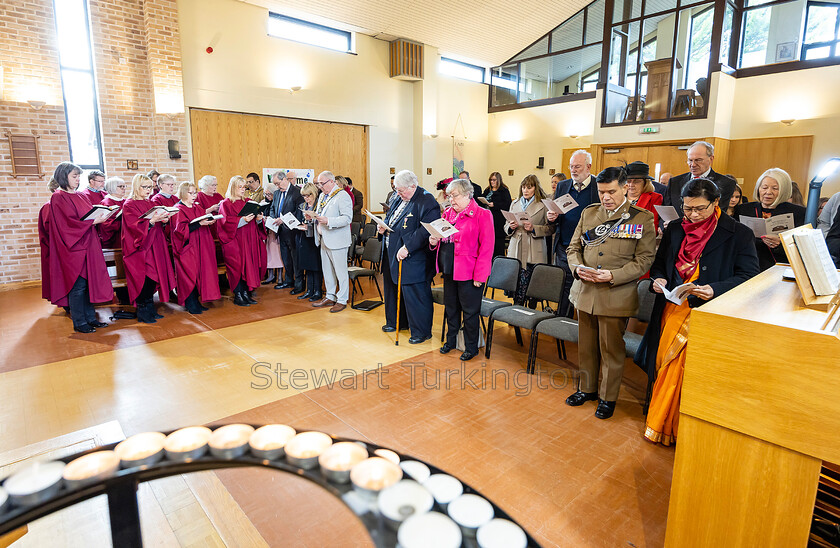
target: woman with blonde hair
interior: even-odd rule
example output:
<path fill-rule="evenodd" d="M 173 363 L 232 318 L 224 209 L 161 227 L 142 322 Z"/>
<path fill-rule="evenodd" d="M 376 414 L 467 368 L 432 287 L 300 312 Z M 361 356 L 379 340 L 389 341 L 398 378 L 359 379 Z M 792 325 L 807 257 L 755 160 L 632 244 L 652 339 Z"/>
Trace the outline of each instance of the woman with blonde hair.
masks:
<path fill-rule="evenodd" d="M 156 290 L 161 302 L 169 302 L 171 289 L 175 287 L 175 274 L 163 226 L 174 214 L 158 209 L 153 214 L 149 212 L 156 206 L 150 199 L 154 184 L 150 178 L 141 174 L 137 174 L 133 177 L 131 194 L 123 206 L 121 242 L 129 299 L 137 308 L 137 319 L 143 323 L 156 323 L 156 319 L 164 317 L 155 312 L 153 298 Z"/>
<path fill-rule="evenodd" d="M 788 173 L 779 168 L 772 168 L 767 170 L 758 178 L 754 192 L 754 201 L 739 205 L 735 209 L 736 219 L 743 217 L 753 217 L 763 219 L 783 215 L 792 215 L 791 228 L 805 224 L 805 207 L 788 202 L 792 193 L 792 181 Z M 755 239 L 761 272 L 779 262 L 788 262 L 778 234 L 768 234 Z"/>
<path fill-rule="evenodd" d="M 296 298 L 301 299 L 308 299 L 313 302 L 323 299 L 322 290 L 322 272 L 320 252 L 314 238 L 316 220 L 312 219 L 306 221 L 302 212 L 307 210 L 314 211 L 316 208 L 319 191 L 316 185 L 308 182 L 301 191 L 305 203 L 302 211 L 294 214 L 303 222 L 297 227 L 299 231 L 296 235 L 297 254 L 300 270 L 305 273 L 306 283 L 306 291 Z"/>
<path fill-rule="evenodd" d="M 510 208 L 511 213 L 526 212 L 531 219 L 521 224 L 514 221 L 507 221 L 504 226 L 504 234 L 509 235 L 510 239 L 507 252 L 508 257 L 517 258 L 525 269 L 529 263 L 533 265 L 546 262 L 546 251 L 545 238 L 550 232 L 550 227 L 546 219 L 547 208 L 542 201 L 546 196 L 537 177 L 532 174 L 527 176 L 522 180 L 518 199 L 513 202 Z"/>
<path fill-rule="evenodd" d="M 248 202 L 246 187 L 247 183 L 242 176 L 237 175 L 231 178 L 226 194 L 226 198 L 221 202 L 220 213 L 223 217 L 218 223 L 217 229 L 222 248 L 228 280 L 234 295 L 234 305 L 247 306 L 257 303 L 252 292 L 261 285 L 261 280 L 265 277 L 267 260 L 266 253 L 266 237 L 262 214 L 256 212 L 240 217 L 240 212 Z"/>

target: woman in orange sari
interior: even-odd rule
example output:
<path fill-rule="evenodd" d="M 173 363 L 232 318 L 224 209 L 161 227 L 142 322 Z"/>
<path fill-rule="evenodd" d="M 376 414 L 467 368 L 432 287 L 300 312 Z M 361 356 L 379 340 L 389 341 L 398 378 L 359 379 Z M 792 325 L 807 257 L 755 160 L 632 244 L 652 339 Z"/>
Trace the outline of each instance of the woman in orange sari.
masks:
<path fill-rule="evenodd" d="M 682 223 L 669 222 L 649 274 L 653 282 L 651 288 L 657 295 L 651 320 L 634 361 L 649 373 L 649 406 L 644 437 L 651 442 L 670 445 L 676 441 L 678 427 L 679 407 L 691 309 L 722 294 L 759 273 L 758 260 L 751 230 L 723 214 L 718 206 L 720 191 L 713 181 L 699 177 L 685 185 L 681 192 L 684 217 Z M 664 298 L 663 288 L 671 290 L 685 283 L 693 284 L 684 302 L 677 304 Z"/>

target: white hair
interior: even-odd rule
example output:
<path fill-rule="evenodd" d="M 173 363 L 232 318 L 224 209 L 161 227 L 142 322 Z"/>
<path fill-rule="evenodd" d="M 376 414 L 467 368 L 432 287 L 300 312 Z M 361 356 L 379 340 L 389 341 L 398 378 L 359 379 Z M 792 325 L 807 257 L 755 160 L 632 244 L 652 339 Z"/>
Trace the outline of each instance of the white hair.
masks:
<path fill-rule="evenodd" d="M 335 176 L 332 172 L 328 171 L 322 171 L 318 176 L 318 180 L 322 177 L 326 178 L 327 181 L 335 181 Z"/>
<path fill-rule="evenodd" d="M 174 183 L 176 182 L 176 181 L 175 177 L 169 174 L 160 174 L 157 183 L 158 187 L 160 187 L 165 181 L 170 180 Z"/>
<path fill-rule="evenodd" d="M 406 188 L 414 186 L 419 186 L 418 178 L 412 171 L 408 170 L 402 170 L 396 174 L 394 180 L 394 184 L 395 188 Z"/>
<path fill-rule="evenodd" d="M 208 186 L 218 181 L 215 176 L 211 175 L 205 175 L 199 179 L 198 184 L 198 189 L 203 190 Z"/>
<path fill-rule="evenodd" d="M 695 147 L 701 146 L 705 148 L 708 156 L 711 157 L 714 155 L 714 147 L 711 143 L 704 141 L 700 140 L 693 143 L 686 152 L 688 155 L 688 151 Z"/>
<path fill-rule="evenodd" d="M 786 202 L 790 199 L 792 192 L 792 180 L 789 174 L 785 171 L 779 168 L 770 168 L 760 175 L 755 186 L 753 196 L 755 201 L 760 201 L 759 188 L 763 179 L 768 177 L 776 181 L 779 186 L 779 194 L 774 202 L 771 206 L 771 209 L 775 209 L 780 203 Z"/>
<path fill-rule="evenodd" d="M 459 179 L 454 179 L 447 185 L 446 189 L 446 193 L 450 195 L 453 191 L 457 191 L 461 194 L 472 198 L 474 193 L 474 189 L 469 179 L 461 179 L 457 178 Z"/>
<path fill-rule="evenodd" d="M 592 163 L 592 155 L 588 151 L 583 149 L 578 149 L 580 150 L 577 150 L 572 154 L 570 158 L 573 158 L 574 156 L 581 155 L 585 156 L 587 165 L 591 165 Z"/>
<path fill-rule="evenodd" d="M 116 190 L 117 186 L 121 184 L 125 185 L 125 181 L 119 177 L 109 177 L 105 182 L 104 186 L 104 190 L 109 194 L 113 195 Z"/>

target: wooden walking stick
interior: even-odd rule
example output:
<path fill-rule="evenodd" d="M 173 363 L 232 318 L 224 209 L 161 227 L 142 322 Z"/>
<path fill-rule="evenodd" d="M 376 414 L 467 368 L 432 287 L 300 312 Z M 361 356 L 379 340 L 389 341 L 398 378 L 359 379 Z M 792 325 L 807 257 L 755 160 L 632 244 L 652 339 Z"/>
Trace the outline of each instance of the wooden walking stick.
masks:
<path fill-rule="evenodd" d="M 400 312 L 401 290 L 402 261 L 399 261 L 398 272 L 397 302 L 396 319 L 396 337 L 395 346 L 399 346 L 400 320 Z"/>

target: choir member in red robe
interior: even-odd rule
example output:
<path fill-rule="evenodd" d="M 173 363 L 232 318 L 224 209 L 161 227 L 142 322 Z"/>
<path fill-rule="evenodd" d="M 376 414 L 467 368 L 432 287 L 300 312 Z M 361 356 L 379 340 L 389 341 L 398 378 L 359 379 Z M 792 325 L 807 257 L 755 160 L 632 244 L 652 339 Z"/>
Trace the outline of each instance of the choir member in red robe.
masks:
<path fill-rule="evenodd" d="M 79 191 L 79 193 L 87 197 L 93 206 L 94 205 L 101 203 L 105 196 L 104 185 L 106 180 L 104 172 L 97 170 L 91 170 L 88 174 L 88 186 L 83 190 Z"/>
<path fill-rule="evenodd" d="M 196 202 L 197 190 L 193 182 L 182 182 L 179 187 L 178 194 L 180 201 L 176 206 L 179 210 L 174 219 L 172 242 L 175 261 L 178 302 L 193 314 L 200 314 L 207 309 L 200 303 L 221 299 L 215 249 L 215 244 L 209 227 L 216 222 L 213 218 L 193 222 L 196 218 L 206 215 L 205 210 Z"/>
<path fill-rule="evenodd" d="M 159 188 L 157 183 L 160 175 L 159 172 L 152 168 L 146 175 L 152 182 L 154 186 L 153 191 L 152 189 L 151 198 L 159 192 Z"/>
<path fill-rule="evenodd" d="M 99 233 L 103 248 L 107 248 L 112 249 L 121 247 L 121 235 L 122 215 L 119 210 L 98 226 Z M 126 193 L 127 186 L 124 180 L 118 177 L 112 177 L 106 180 L 104 189 L 107 194 L 100 204 L 104 205 L 111 206 L 116 206 L 122 209 Z"/>
<path fill-rule="evenodd" d="M 98 321 L 92 303 L 107 302 L 113 300 L 113 291 L 95 225 L 100 222 L 80 219 L 92 208 L 89 200 L 77 191 L 82 169 L 69 162 L 62 162 L 55 170 L 54 177 L 59 188 L 50 198 L 49 215 L 47 226 L 49 237 L 49 286 L 51 303 L 60 306 L 68 306 L 75 330 L 82 333 L 90 333 L 109 324 Z"/>
<path fill-rule="evenodd" d="M 151 197 L 151 202 L 155 205 L 161 205 L 169 207 L 173 207 L 179 202 L 178 198 L 175 194 L 176 181 L 172 175 L 165 174 L 161 174 L 157 181 L 157 187 L 160 191 Z M 171 234 L 172 226 L 168 221 L 164 221 L 164 231 L 167 241 L 171 246 Z"/>
<path fill-rule="evenodd" d="M 239 213 L 248 201 L 246 191 L 247 182 L 240 176 L 235 176 L 230 180 L 225 199 L 221 202 L 220 213 L 224 218 L 218 222 L 218 233 L 222 248 L 229 282 L 234 294 L 234 304 L 241 306 L 248 306 L 257 302 L 254 298 L 253 291 L 261 285 L 261 281 L 266 273 L 266 237 L 262 214 L 239 217 Z M 244 224 L 240 227 L 241 220 Z"/>
<path fill-rule="evenodd" d="M 198 188 L 199 192 L 197 196 L 197 202 L 207 213 L 218 214 L 221 201 L 225 198 L 221 194 L 217 192 L 217 180 L 215 176 L 209 175 L 204 175 L 198 182 Z M 217 229 L 217 225 L 213 223 L 210 227 L 214 239 L 218 239 Z"/>
<path fill-rule="evenodd" d="M 161 302 L 168 302 L 171 289 L 174 287 L 175 277 L 169 250 L 163 230 L 163 223 L 173 215 L 158 210 L 149 218 L 141 218 L 155 205 L 148 199 L 154 185 L 146 175 L 138 174 L 133 177 L 131 196 L 124 202 L 121 240 L 129 299 L 137 308 L 138 321 L 145 323 L 155 323 L 156 319 L 162 317 L 155 312 L 153 298 L 156 289 Z"/>
<path fill-rule="evenodd" d="M 38 231 L 41 256 L 41 276 L 42 298 L 49 301 L 50 300 L 49 269 L 49 218 L 50 202 L 48 201 L 42 205 L 39 212 L 38 225 Z M 47 187 L 51 195 L 58 189 L 58 185 L 54 177 L 50 177 Z"/>

